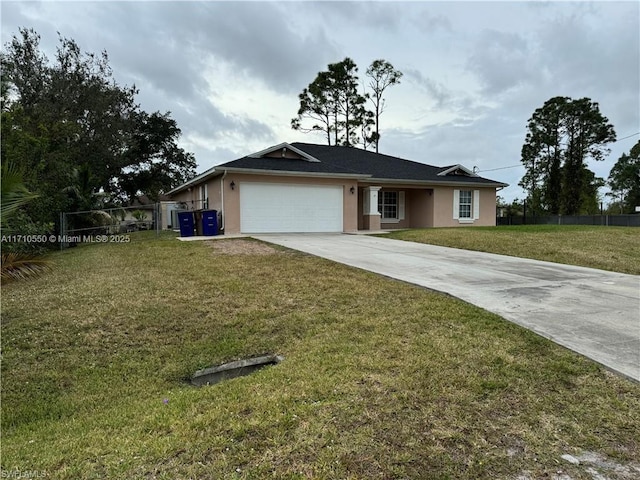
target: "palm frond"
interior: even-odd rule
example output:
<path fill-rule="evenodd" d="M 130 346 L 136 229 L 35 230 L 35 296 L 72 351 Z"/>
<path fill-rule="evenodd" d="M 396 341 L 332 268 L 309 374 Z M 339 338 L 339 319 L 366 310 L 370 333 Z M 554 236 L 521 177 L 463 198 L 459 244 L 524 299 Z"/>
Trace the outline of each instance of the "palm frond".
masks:
<path fill-rule="evenodd" d="M 47 271 L 51 270 L 50 262 L 44 259 L 35 257 L 33 255 L 10 252 L 1 254 L 1 283 L 4 284 L 12 281 L 38 277 Z"/>
<path fill-rule="evenodd" d="M 0 212 L 0 220 L 3 222 L 9 216 L 13 214 L 16 210 L 30 201 L 39 196 L 29 191 L 23 183 L 21 171 L 10 162 L 3 162 L 1 172 L 0 183 L 1 187 Z"/>

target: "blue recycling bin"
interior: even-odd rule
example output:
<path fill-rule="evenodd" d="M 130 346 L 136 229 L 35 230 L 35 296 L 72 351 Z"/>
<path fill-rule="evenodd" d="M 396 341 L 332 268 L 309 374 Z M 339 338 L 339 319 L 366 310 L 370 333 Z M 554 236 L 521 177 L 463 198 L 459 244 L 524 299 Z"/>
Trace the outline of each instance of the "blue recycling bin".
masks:
<path fill-rule="evenodd" d="M 202 212 L 202 232 L 204 236 L 213 236 L 218 235 L 218 212 L 215 210 L 206 210 Z"/>
<path fill-rule="evenodd" d="M 179 224 L 180 232 L 181 237 L 190 237 L 194 235 L 194 217 L 193 212 L 179 212 L 178 215 Z"/>

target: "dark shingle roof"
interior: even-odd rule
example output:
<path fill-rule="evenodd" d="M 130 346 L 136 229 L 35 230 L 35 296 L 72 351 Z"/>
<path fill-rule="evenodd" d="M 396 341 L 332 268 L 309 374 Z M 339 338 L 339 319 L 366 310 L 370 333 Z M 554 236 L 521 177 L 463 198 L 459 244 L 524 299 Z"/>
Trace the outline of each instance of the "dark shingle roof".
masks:
<path fill-rule="evenodd" d="M 255 170 L 286 171 L 309 173 L 342 174 L 353 175 L 362 173 L 354 170 L 347 165 L 342 165 L 337 163 L 321 161 L 317 162 L 312 162 L 302 159 L 267 157 L 257 157 L 245 156 L 245 157 L 219 165 L 215 169 L 235 168 Z"/>
<path fill-rule="evenodd" d="M 313 157 L 319 161 L 317 162 L 300 159 L 263 157 L 258 158 L 249 156 L 219 165 L 215 169 L 234 168 L 256 170 L 298 172 L 316 174 L 338 174 L 359 175 L 373 179 L 428 182 L 459 182 L 477 184 L 502 184 L 500 182 L 476 176 L 458 175 L 451 175 L 443 176 L 438 174 L 452 167 L 439 167 L 351 147 L 321 145 L 297 142 L 289 144 Z"/>
<path fill-rule="evenodd" d="M 437 167 L 382 154 L 351 147 L 331 146 L 300 143 L 295 143 L 291 145 L 308 153 L 322 162 L 328 164 L 347 165 L 357 173 L 370 175 L 374 178 L 420 180 L 436 176 L 442 170 Z"/>

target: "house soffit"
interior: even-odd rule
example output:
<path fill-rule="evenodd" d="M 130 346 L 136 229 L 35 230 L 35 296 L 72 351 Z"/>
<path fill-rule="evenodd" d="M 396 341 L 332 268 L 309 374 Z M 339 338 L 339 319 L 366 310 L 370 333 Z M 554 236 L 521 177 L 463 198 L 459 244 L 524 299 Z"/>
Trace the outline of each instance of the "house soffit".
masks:
<path fill-rule="evenodd" d="M 362 174 L 343 173 L 325 172 L 309 172 L 293 170 L 274 170 L 250 168 L 238 167 L 223 167 L 224 170 L 229 173 L 255 174 L 259 175 L 278 176 L 289 176 L 315 178 L 336 178 L 351 179 L 360 181 L 369 178 L 370 176 Z"/>
<path fill-rule="evenodd" d="M 487 180 L 483 181 L 465 181 L 464 177 L 457 179 L 453 176 L 439 180 L 420 180 L 398 179 L 370 178 L 365 180 L 363 183 L 372 184 L 387 185 L 391 184 L 398 187 L 402 187 L 404 186 L 416 188 L 427 188 L 452 186 L 459 187 L 473 187 L 477 188 L 490 187 L 494 188 L 499 187 L 505 187 L 509 184 Z M 479 178 L 476 174 L 474 177 Z"/>
<path fill-rule="evenodd" d="M 167 195 L 172 195 L 179 192 L 195 186 L 200 184 L 206 181 L 221 175 L 223 172 L 216 169 L 216 167 L 213 167 L 208 170 L 198 175 L 190 180 L 168 192 L 167 191 Z"/>

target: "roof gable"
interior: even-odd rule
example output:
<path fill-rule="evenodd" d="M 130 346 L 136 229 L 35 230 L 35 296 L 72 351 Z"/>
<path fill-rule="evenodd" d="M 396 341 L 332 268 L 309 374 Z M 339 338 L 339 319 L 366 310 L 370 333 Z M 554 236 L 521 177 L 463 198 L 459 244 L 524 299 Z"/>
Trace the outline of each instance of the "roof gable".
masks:
<path fill-rule="evenodd" d="M 459 164 L 449 167 L 444 167 L 446 168 L 439 173 L 438 172 L 438 176 L 462 176 L 479 177 L 475 173 L 469 170 L 465 167 Z"/>
<path fill-rule="evenodd" d="M 284 142 L 283 143 L 276 145 L 255 153 L 248 155 L 251 158 L 282 158 L 297 159 L 312 162 L 319 162 L 319 160 L 305 152 L 288 143 Z"/>

